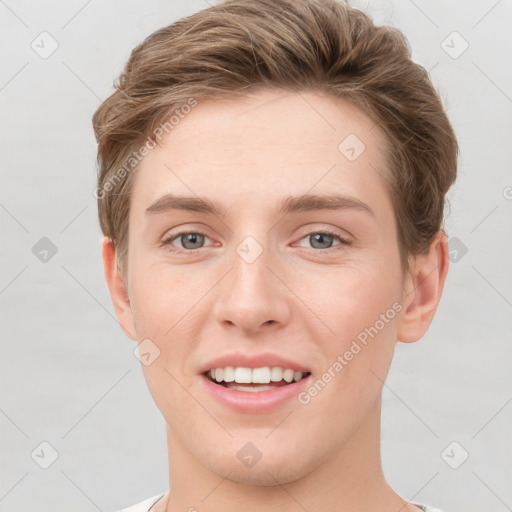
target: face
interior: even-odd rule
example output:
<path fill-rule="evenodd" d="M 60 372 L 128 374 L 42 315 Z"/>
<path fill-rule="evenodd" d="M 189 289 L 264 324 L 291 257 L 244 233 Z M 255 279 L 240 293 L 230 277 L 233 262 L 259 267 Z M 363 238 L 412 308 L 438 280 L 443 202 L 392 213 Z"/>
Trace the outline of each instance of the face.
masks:
<path fill-rule="evenodd" d="M 201 101 L 173 130 L 163 145 L 152 150 L 140 164 L 134 183 L 129 222 L 128 271 L 130 319 L 126 327 L 156 359 L 142 368 L 150 391 L 166 421 L 171 442 L 187 451 L 206 469 L 232 480 L 261 486 L 297 480 L 329 460 L 341 459 L 354 435 L 376 424 L 382 386 L 393 355 L 404 292 L 393 207 L 383 178 L 387 173 L 384 155 L 385 138 L 371 120 L 351 104 L 314 94 L 264 91 L 242 100 Z M 220 367 L 227 380 L 258 380 L 262 383 L 213 383 L 204 372 Z"/>

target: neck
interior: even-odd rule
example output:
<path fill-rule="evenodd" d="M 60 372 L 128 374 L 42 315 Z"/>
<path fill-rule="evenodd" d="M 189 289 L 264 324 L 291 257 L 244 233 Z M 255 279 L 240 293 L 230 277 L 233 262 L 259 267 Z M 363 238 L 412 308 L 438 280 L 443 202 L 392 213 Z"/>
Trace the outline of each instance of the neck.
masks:
<path fill-rule="evenodd" d="M 285 510 L 332 510 L 338 512 L 397 512 L 416 512 L 420 509 L 409 504 L 394 492 L 383 477 L 380 454 L 380 400 L 379 405 L 348 440 L 316 468 L 294 481 L 285 484 L 275 481 L 275 485 L 259 486 L 243 484 L 229 480 L 229 476 L 219 475 L 209 470 L 187 450 L 167 426 L 170 489 L 169 494 L 152 509 L 156 512 L 174 512 L 186 510 L 205 512 L 238 512 L 243 505 L 244 512 L 281 512 Z"/>

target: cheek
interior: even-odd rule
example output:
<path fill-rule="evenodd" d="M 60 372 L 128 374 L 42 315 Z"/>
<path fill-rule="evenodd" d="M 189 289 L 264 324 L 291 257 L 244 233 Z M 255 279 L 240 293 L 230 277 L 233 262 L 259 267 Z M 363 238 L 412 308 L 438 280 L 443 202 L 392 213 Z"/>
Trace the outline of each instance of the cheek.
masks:
<path fill-rule="evenodd" d="M 130 284 L 131 305 L 137 332 L 147 337 L 162 338 L 178 319 L 186 313 L 187 308 L 190 309 L 189 301 L 194 296 L 190 281 L 183 269 L 178 266 L 172 269 L 167 266 L 152 264 L 142 258 L 133 257 L 131 261 L 133 271 L 130 278 Z"/>
<path fill-rule="evenodd" d="M 331 267 L 312 274 L 304 273 L 294 278 L 293 288 L 299 297 L 304 298 L 304 303 L 316 319 L 322 321 L 331 340 L 338 340 L 337 349 L 341 348 L 343 344 L 355 337 L 364 329 L 373 325 L 397 300 L 400 296 L 400 280 L 392 268 L 380 269 L 377 265 L 365 264 L 352 264 L 347 266 L 335 268 Z"/>
<path fill-rule="evenodd" d="M 308 289 L 307 300 L 315 314 L 329 330 L 323 328 L 321 336 L 316 332 L 312 323 L 319 324 L 315 317 L 309 324 L 310 331 L 325 356 L 325 368 L 317 387 L 322 390 L 317 404 L 335 403 L 333 413 L 344 415 L 346 410 L 366 409 L 379 394 L 390 364 L 395 346 L 398 315 L 402 306 L 397 300 L 400 296 L 400 280 L 390 267 L 385 274 L 377 265 L 354 267 L 339 269 L 321 278 L 309 279 L 302 293 Z M 318 390 L 312 390 L 313 395 Z"/>
<path fill-rule="evenodd" d="M 159 356 L 151 366 L 143 368 L 148 383 L 161 379 L 168 380 L 170 387 L 174 386 L 172 377 L 165 371 L 185 376 L 190 356 L 196 348 L 197 332 L 201 325 L 201 318 L 205 318 L 204 304 L 201 300 L 211 286 L 207 276 L 200 272 L 187 272 L 184 266 L 156 265 L 149 264 L 145 266 L 139 265 L 137 275 L 133 275 L 131 290 L 133 297 L 131 306 L 138 340 L 150 339 L 156 346 Z M 185 380 L 184 385 L 188 386 L 189 382 Z"/>

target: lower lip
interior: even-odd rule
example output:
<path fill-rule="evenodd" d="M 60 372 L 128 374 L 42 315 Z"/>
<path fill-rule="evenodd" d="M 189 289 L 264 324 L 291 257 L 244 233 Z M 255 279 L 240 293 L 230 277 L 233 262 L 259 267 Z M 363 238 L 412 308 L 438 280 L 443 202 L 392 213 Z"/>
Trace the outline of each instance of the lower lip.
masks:
<path fill-rule="evenodd" d="M 278 408 L 297 395 L 308 385 L 312 376 L 310 375 L 298 381 L 270 390 L 255 392 L 246 392 L 232 389 L 214 383 L 204 375 L 200 375 L 204 385 L 213 398 L 223 405 L 228 407 L 238 412 L 257 413 L 261 413 L 270 412 Z"/>

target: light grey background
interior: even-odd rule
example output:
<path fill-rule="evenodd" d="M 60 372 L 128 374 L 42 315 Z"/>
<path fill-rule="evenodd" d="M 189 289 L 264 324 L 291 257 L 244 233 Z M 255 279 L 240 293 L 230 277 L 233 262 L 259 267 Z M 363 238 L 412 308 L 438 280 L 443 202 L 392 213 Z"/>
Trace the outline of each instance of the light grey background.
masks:
<path fill-rule="evenodd" d="M 145 1 L 83 0 L 45 2 L 0 0 L 1 30 L 0 102 L 1 114 L 1 165 L 0 208 L 1 236 L 0 287 L 1 313 L 0 424 L 1 430 L 0 511 L 108 511 L 128 505 L 168 489 L 165 425 L 146 387 L 138 361 L 132 354 L 136 344 L 123 335 L 116 321 L 103 277 L 95 198 L 95 143 L 90 118 L 101 101 L 107 97 L 132 48 L 153 31 L 207 5 L 206 1 Z M 512 4 L 509 0 L 449 1 L 406 0 L 391 2 L 352 2 L 368 8 L 377 20 L 399 26 L 410 39 L 415 59 L 430 70 L 454 124 L 462 148 L 458 180 L 449 196 L 451 206 L 446 225 L 455 252 L 438 314 L 427 336 L 416 344 L 399 344 L 384 392 L 382 447 L 384 470 L 391 485 L 407 499 L 440 507 L 446 512 L 512 510 L 512 384 L 512 280 L 511 275 L 512 119 Z M 31 250 L 42 237 L 48 237 L 59 251 L 44 263 Z M 39 466 L 50 461 L 51 451 L 42 441 L 51 444 L 60 456 L 47 470 Z M 45 30 L 58 42 L 58 49 L 45 59 L 39 55 L 52 48 Z M 457 470 L 448 466 L 460 464 L 465 449 L 470 456 Z M 459 57 L 466 40 L 470 47 Z"/>

